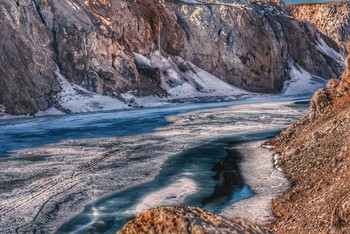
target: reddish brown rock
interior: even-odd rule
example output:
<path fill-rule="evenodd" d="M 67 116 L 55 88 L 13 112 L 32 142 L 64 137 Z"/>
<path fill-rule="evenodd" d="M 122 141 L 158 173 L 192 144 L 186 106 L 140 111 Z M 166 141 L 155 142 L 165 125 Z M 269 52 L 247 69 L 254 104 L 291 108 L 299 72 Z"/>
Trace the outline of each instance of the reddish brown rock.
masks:
<path fill-rule="evenodd" d="M 350 39 L 350 2 L 345 1 L 340 2 L 333 1 L 335 2 L 323 3 L 307 3 L 303 4 L 289 5 L 293 16 L 297 19 L 310 22 L 316 25 L 316 26 L 320 31 L 334 40 L 339 43 L 347 43 Z"/>
<path fill-rule="evenodd" d="M 345 89 L 341 94 L 332 90 L 321 90 L 316 92 L 311 102 L 310 113 L 317 113 L 314 118 L 305 117 L 291 126 L 268 143 L 276 146 L 275 150 L 280 154 L 279 166 L 283 169 L 287 176 L 292 182 L 292 188 L 273 202 L 273 210 L 277 218 L 275 222 L 270 225 L 273 232 L 280 233 L 350 233 L 350 196 L 349 192 L 350 160 L 350 93 Z M 337 89 L 344 88 L 345 81 L 348 77 L 350 67 L 348 62 L 348 66 Z M 289 154 L 292 149 L 300 149 L 300 154 Z"/>
<path fill-rule="evenodd" d="M 327 83 L 326 88 L 330 90 L 337 88 L 339 86 L 340 80 L 336 79 L 330 79 Z"/>
<path fill-rule="evenodd" d="M 238 233 L 263 234 L 272 233 L 265 228 L 242 218 L 227 219 L 198 208 L 179 206 L 175 206 L 173 207 L 162 207 L 149 210 L 139 216 L 133 220 L 129 221 L 121 230 L 116 233 L 121 234 L 128 234 L 175 233 L 190 234 L 198 233 L 196 234 L 205 233 L 228 233 L 233 234 Z"/>
<path fill-rule="evenodd" d="M 0 46 L 0 104 L 6 106 L 6 112 L 12 114 L 32 113 L 56 105 L 54 96 L 60 89 L 55 77 L 54 70 L 57 65 L 68 80 L 94 92 L 119 97 L 120 93 L 130 90 L 137 96 L 152 95 L 165 96 L 165 92 L 160 86 L 159 78 L 161 74 L 154 70 L 146 71 L 134 61 L 134 52 L 147 56 L 156 50 L 160 50 L 164 56 L 179 56 L 229 83 L 251 91 L 273 93 L 280 91 L 283 81 L 288 79 L 288 61 L 292 60 L 310 73 L 325 78 L 338 77 L 342 69 L 340 62 L 321 53 L 317 48 L 317 42 L 324 37 L 311 25 L 292 18 L 288 8 L 278 1 L 239 1 L 229 4 L 225 1 L 201 1 L 203 4 L 191 4 L 176 0 L 145 0 L 141 1 L 79 0 L 62 1 L 44 0 L 4 1 L 0 2 Z M 339 50 L 335 44 L 334 49 Z"/>

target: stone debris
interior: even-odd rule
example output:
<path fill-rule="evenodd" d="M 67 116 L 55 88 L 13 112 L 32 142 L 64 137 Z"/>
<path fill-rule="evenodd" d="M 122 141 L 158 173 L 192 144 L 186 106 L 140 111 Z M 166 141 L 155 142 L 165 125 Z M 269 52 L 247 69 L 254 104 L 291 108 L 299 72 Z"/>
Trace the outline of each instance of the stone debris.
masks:
<path fill-rule="evenodd" d="M 276 233 L 350 233 L 350 195 L 349 191 L 350 183 L 349 179 L 350 173 L 350 129 L 349 113 L 350 105 L 350 94 L 347 90 L 346 83 L 350 75 L 348 66 L 338 85 L 330 85 L 328 90 L 320 90 L 316 92 L 311 101 L 310 114 L 294 124 L 266 144 L 274 144 L 276 153 L 281 154 L 277 166 L 282 168 L 292 183 L 290 190 L 273 201 L 273 210 L 277 219 L 270 227 Z M 336 86 L 337 90 L 333 91 Z"/>

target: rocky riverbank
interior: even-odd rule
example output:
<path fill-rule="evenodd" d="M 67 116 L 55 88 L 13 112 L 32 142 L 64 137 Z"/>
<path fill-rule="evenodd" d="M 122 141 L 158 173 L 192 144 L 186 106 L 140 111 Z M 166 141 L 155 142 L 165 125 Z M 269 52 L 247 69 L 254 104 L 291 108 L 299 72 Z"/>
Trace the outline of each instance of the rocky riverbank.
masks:
<path fill-rule="evenodd" d="M 348 67 L 342 76 L 341 81 L 331 80 L 327 86 L 328 90 L 318 90 L 311 100 L 310 113 L 299 121 L 293 124 L 270 142 L 276 146 L 275 150 L 279 155 L 278 164 L 284 171 L 292 184 L 291 189 L 274 201 L 273 207 L 277 220 L 270 226 L 275 233 L 350 233 L 350 194 L 349 190 L 350 162 L 350 95 L 349 91 L 350 77 L 350 56 L 347 60 Z"/>

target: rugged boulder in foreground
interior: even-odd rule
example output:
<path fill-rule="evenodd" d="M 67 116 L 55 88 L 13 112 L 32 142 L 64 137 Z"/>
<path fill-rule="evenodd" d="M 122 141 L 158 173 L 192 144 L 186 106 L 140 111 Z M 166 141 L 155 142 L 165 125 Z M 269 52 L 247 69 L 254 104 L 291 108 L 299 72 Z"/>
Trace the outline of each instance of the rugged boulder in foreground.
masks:
<path fill-rule="evenodd" d="M 228 233 L 233 234 L 238 233 L 265 234 L 270 233 L 269 231 L 261 226 L 241 218 L 227 219 L 198 208 L 179 206 L 172 207 L 163 207 L 157 208 L 147 211 L 136 218 L 128 222 L 117 234 L 131 234 L 154 233 L 180 233 L 184 234 L 197 233 Z"/>
<path fill-rule="evenodd" d="M 60 103 L 55 95 L 62 87 L 57 81 L 55 72 L 56 66 L 68 80 L 83 87 L 89 91 L 121 99 L 121 93 L 132 90 L 135 96 L 157 95 L 162 96 L 169 95 L 168 90 L 174 88 L 186 90 L 188 79 L 181 73 L 193 70 L 192 63 L 228 83 L 255 92 L 277 92 L 282 89 L 282 82 L 290 78 L 290 70 L 299 66 L 311 74 L 325 78 L 336 77 L 340 74 L 342 67 L 338 55 L 323 49 L 329 47 L 322 42 L 327 41 L 336 52 L 340 50 L 330 39 L 320 34 L 315 27 L 292 18 L 288 8 L 278 1 L 222 1 L 138 0 L 134 1 L 124 0 L 115 1 L 105 0 L 30 0 L 14 1 L 0 0 L 0 104 L 6 108 L 6 113 L 19 114 L 33 113 L 54 106 L 60 109 Z M 135 53 L 150 58 L 157 49 L 161 51 L 163 57 L 144 63 L 135 62 Z M 196 80 L 189 85 L 204 95 L 212 91 L 204 89 Z M 176 66 L 168 62 L 184 58 Z"/>
<path fill-rule="evenodd" d="M 292 182 L 291 189 L 273 202 L 273 209 L 277 219 L 270 228 L 277 233 L 350 233 L 350 227 L 350 112 L 350 55 L 347 59 L 347 68 L 342 77 L 341 81 L 331 80 L 327 86 L 329 90 L 318 90 L 312 99 L 310 110 L 310 114 L 291 126 L 269 143 L 276 145 L 276 150 L 280 155 L 279 166 L 283 168 L 287 176 Z"/>

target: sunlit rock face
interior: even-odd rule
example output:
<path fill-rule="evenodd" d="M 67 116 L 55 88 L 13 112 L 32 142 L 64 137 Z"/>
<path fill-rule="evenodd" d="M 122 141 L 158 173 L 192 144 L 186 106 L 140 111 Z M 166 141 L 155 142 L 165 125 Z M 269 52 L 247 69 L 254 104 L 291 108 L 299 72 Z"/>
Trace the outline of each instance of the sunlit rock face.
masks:
<path fill-rule="evenodd" d="M 273 201 L 273 210 L 276 215 L 276 221 L 271 224 L 272 232 L 277 233 L 330 233 L 350 233 L 350 211 L 349 207 L 350 197 L 349 189 L 350 184 L 348 179 L 350 175 L 350 156 L 349 152 L 350 144 L 349 124 L 350 120 L 350 54 L 345 61 L 347 66 L 340 80 L 330 80 L 327 85 L 327 89 L 319 90 L 312 96 L 309 114 L 290 126 L 268 143 L 275 145 L 274 149 L 280 156 L 278 164 L 293 183 L 289 191 Z M 349 51 L 350 45 L 345 48 Z"/>
<path fill-rule="evenodd" d="M 219 216 L 198 208 L 179 206 L 172 207 L 162 207 L 149 210 L 139 216 L 133 220 L 129 221 L 117 234 L 148 233 L 181 233 L 185 234 L 194 233 L 227 233 L 236 234 L 240 233 L 263 234 L 267 234 L 272 232 L 259 225 L 242 218 L 229 219 Z"/>
<path fill-rule="evenodd" d="M 350 40 L 350 2 L 331 2 L 329 3 L 317 3 L 305 4 L 291 5 L 290 8 L 292 13 L 295 18 L 306 21 L 311 22 L 316 25 L 319 30 L 330 37 L 334 40 L 341 43 L 346 42 Z"/>
<path fill-rule="evenodd" d="M 140 67 L 134 60 L 134 52 L 146 56 L 159 49 L 164 56 L 178 56 L 209 72 L 228 83 L 251 91 L 272 93 L 280 91 L 283 81 L 289 79 L 288 62 L 293 61 L 312 74 L 326 78 L 337 77 L 342 69 L 339 62 L 322 53 L 317 47 L 322 37 L 314 27 L 291 18 L 289 10 L 284 4 L 278 1 L 258 1 L 170 0 L 165 1 L 147 0 L 140 1 L 78 0 L 65 0 L 59 1 L 45 0 L 1 1 L 1 27 L 0 38 L 2 46 L 0 56 L 0 104 L 5 105 L 7 113 L 16 114 L 32 113 L 57 105 L 54 94 L 60 90 L 54 74 L 56 64 L 68 80 L 94 92 L 119 98 L 122 93 L 132 89 L 137 96 L 157 95 L 166 97 L 166 92 L 160 85 L 161 72 L 154 68 Z M 335 44 L 332 49 L 339 50 Z M 332 40 L 323 38 L 327 43 Z"/>

